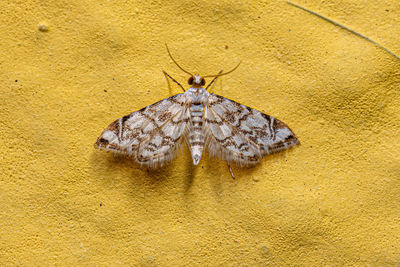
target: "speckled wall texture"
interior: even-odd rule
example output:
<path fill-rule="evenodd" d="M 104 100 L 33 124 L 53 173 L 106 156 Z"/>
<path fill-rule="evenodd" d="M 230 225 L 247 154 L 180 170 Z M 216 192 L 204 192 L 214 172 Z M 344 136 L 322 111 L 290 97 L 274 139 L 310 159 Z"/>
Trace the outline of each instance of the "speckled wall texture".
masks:
<path fill-rule="evenodd" d="M 337 265 L 400 265 L 400 61 L 364 39 L 281 1 L 191 1 L 92 1 L 0 1 L 0 8 L 0 132 L 0 265 L 106 265 L 113 264 L 147 266 L 301 265 L 306 266 Z M 185 85 L 188 77 L 173 64 L 165 50 L 165 42 L 183 67 L 201 74 L 215 74 L 222 68 L 228 70 L 242 60 L 242 64 L 234 73 L 220 78 L 212 91 L 281 119 L 295 131 L 303 145 L 286 152 L 268 157 L 254 168 L 233 168 L 237 179 L 232 179 L 225 163 L 204 156 L 198 167 L 193 167 L 189 153 L 185 153 L 165 168 L 152 172 L 140 168 L 130 160 L 95 150 L 92 145 L 103 129 L 117 118 L 181 91 L 175 84 L 169 89 L 162 73 L 163 69 Z M 395 53 L 400 54 L 400 2 L 396 0 L 381 1 L 351 0 L 318 1 L 303 0 L 296 2 L 333 19 L 375 40 Z"/>

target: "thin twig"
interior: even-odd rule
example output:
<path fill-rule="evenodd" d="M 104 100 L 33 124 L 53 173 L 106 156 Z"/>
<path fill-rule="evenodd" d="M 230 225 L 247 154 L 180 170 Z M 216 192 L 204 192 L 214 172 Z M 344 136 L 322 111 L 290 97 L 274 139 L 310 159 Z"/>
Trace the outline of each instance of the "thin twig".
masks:
<path fill-rule="evenodd" d="M 307 12 L 318 17 L 327 21 L 358 36 L 372 43 L 378 47 L 384 50 L 388 53 L 393 56 L 397 59 L 400 60 L 400 57 L 395 54 L 389 50 L 373 40 L 349 28 L 324 16 L 317 13 L 308 9 L 293 3 L 289 1 L 286 1 L 287 3 L 291 5 Z"/>

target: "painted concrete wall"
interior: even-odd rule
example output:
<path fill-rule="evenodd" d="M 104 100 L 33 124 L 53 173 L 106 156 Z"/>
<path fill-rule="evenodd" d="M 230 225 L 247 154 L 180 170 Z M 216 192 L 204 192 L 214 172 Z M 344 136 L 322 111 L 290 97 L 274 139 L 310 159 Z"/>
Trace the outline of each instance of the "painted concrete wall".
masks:
<path fill-rule="evenodd" d="M 281 1 L 146 1 L 0 1 L 0 132 L 0 265 L 131 264 L 139 266 L 226 265 L 377 265 L 400 265 L 400 61 L 363 39 Z M 281 119 L 295 131 L 302 143 L 298 148 L 265 159 L 255 168 L 233 169 L 237 177 L 234 181 L 223 162 L 205 157 L 195 169 L 187 152 L 166 168 L 152 172 L 141 169 L 130 160 L 95 150 L 92 145 L 103 129 L 114 119 L 181 91 L 176 85 L 169 89 L 162 73 L 163 68 L 184 84 L 188 77 L 173 64 L 166 53 L 164 43 L 168 43 L 177 60 L 187 69 L 204 74 L 216 74 L 222 67 L 226 70 L 243 60 L 239 69 L 217 82 L 212 91 Z M 400 55 L 400 5 L 398 1 L 337 1 L 302 1 L 298 3 L 338 21 L 377 41 Z"/>

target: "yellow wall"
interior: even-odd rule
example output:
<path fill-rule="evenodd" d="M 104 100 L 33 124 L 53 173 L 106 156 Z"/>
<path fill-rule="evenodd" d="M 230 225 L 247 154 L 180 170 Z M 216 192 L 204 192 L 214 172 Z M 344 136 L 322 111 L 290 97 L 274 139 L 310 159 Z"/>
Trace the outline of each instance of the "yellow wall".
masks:
<path fill-rule="evenodd" d="M 400 263 L 400 61 L 365 40 L 281 1 L 196 1 L 0 1 L 0 132 L 0 264 L 38 265 L 49 264 L 134 264 L 143 266 L 208 265 L 387 265 Z M 239 69 L 217 82 L 214 92 L 263 111 L 284 121 L 295 131 L 303 145 L 287 152 L 268 157 L 253 169 L 233 168 L 237 178 L 233 181 L 224 162 L 204 158 L 196 169 L 187 152 L 166 168 L 153 172 L 141 169 L 129 160 L 94 150 L 93 144 L 100 133 L 112 120 L 181 91 L 176 85 L 169 90 L 162 72 L 163 68 L 184 84 L 188 77 L 172 64 L 163 44 L 168 43 L 177 60 L 187 69 L 204 74 L 216 74 L 222 67 L 226 70 L 243 60 Z M 340 22 L 377 41 L 400 55 L 400 6 L 398 0 L 380 1 L 336 1 L 302 1 L 296 2 Z"/>

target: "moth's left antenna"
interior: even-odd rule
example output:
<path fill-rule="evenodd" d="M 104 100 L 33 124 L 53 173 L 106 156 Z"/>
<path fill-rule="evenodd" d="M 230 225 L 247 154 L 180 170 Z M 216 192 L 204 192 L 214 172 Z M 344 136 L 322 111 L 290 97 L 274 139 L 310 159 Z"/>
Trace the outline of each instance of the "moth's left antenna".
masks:
<path fill-rule="evenodd" d="M 180 66 L 172 56 L 168 47 L 167 44 L 165 44 L 167 51 L 170 57 L 175 64 L 184 72 L 192 76 L 194 76 L 193 74 L 187 71 Z"/>

